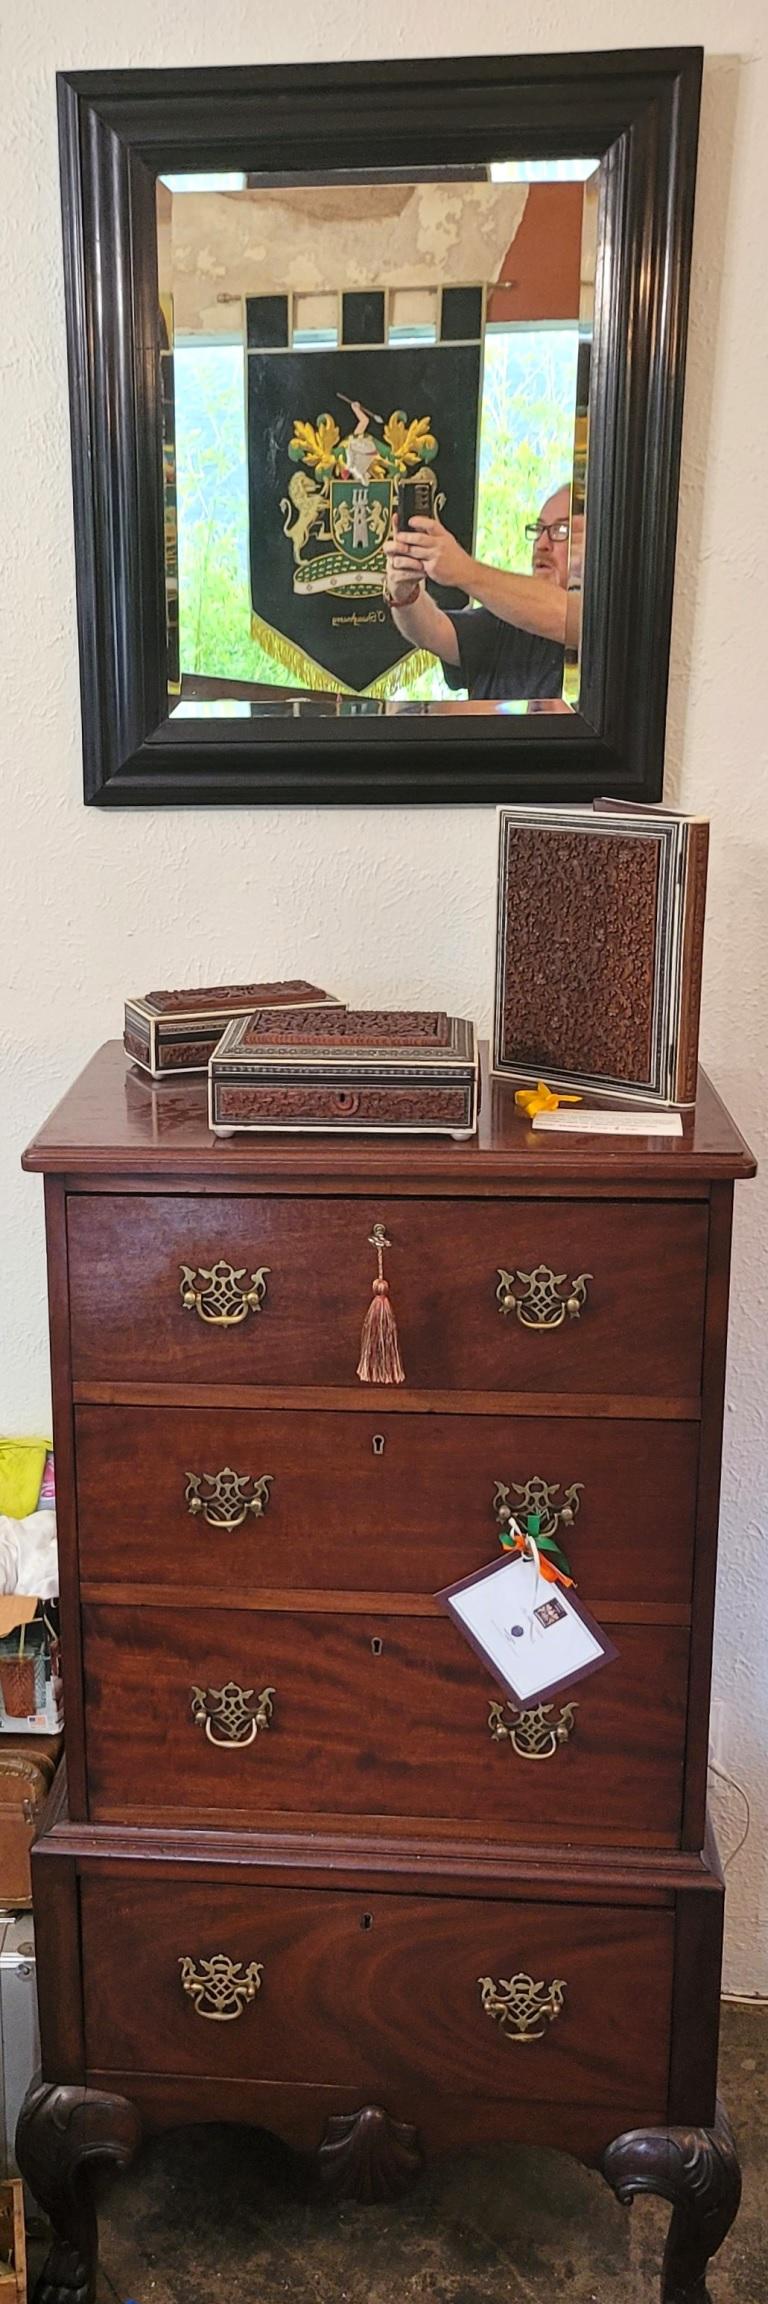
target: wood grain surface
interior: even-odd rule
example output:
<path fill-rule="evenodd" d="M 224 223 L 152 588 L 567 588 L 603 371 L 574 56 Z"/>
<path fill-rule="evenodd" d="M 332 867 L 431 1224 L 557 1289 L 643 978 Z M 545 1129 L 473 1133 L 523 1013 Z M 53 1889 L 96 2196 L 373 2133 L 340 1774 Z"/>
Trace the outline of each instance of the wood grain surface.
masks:
<path fill-rule="evenodd" d="M 673 1919 L 666 1913 L 575 1909 L 388 1896 L 222 1888 L 213 1901 L 208 1888 L 184 1884 L 96 1882 L 82 1881 L 86 2049 L 89 2066 L 290 2080 L 340 2082 L 374 2097 L 424 2081 L 450 2083 L 458 2094 L 612 2102 L 633 2089 L 660 2104 L 665 2101 L 673 1948 Z M 522 2044 L 508 2039 L 481 2007 L 479 1977 L 509 1978 L 520 1971 L 545 1982 L 565 1980 L 565 2006 L 541 2041 Z M 199 2016 L 181 1988 L 179 1960 L 223 1953 L 234 1962 L 263 1962 L 262 1989 L 240 2018 L 222 2023 Z"/>
<path fill-rule="evenodd" d="M 589 1191 L 632 1185 L 662 1191 L 755 1173 L 755 1160 L 707 1076 L 700 1071 L 696 1109 L 684 1116 L 682 1138 L 561 1137 L 531 1130 L 514 1107 L 514 1082 L 488 1078 L 486 1048 L 481 1049 L 483 1088 L 477 1137 L 463 1144 L 416 1137 L 398 1144 L 373 1137 L 343 1144 L 314 1138 L 216 1141 L 208 1128 L 206 1081 L 149 1083 L 128 1064 L 120 1040 L 102 1045 L 38 1132 L 23 1157 L 27 1169 L 85 1176 L 206 1177 L 225 1190 L 230 1181 L 249 1179 L 261 1189 L 283 1191 L 320 1182 L 346 1194 L 399 1184 L 405 1191 L 427 1189 L 455 1196 L 474 1191 L 510 1192 L 579 1186 Z"/>
<path fill-rule="evenodd" d="M 425 2158 L 503 2143 L 547 2146 L 561 2154 L 569 2153 L 598 2168 L 605 2150 L 618 2133 L 651 2128 L 666 2121 L 666 2102 L 661 2096 L 650 2101 L 635 2092 L 634 2076 L 628 2072 L 626 2092 L 619 2103 L 572 2102 L 560 2097 L 537 2102 L 523 2092 L 489 2099 L 424 2085 L 390 2086 L 385 2093 L 394 2118 L 406 2120 L 415 2127 Z M 276 2134 L 296 2150 L 313 2155 L 320 2146 L 328 2120 L 347 2116 L 360 2102 L 345 2083 L 328 2086 L 213 2077 L 146 2074 L 132 2066 L 124 2074 L 90 2068 L 87 2083 L 95 2089 L 115 2089 L 138 2107 L 146 2133 L 208 2122 L 241 2123 Z"/>
<path fill-rule="evenodd" d="M 233 1822 L 195 1825 L 182 1818 L 161 1825 L 77 1822 L 58 1808 L 31 1854 L 36 1896 L 45 1895 L 48 1876 L 57 1873 L 61 1859 L 74 1860 L 80 1877 L 191 1879 L 207 1882 L 213 1897 L 222 1883 L 407 1892 L 417 1880 L 419 1895 L 500 1896 L 509 1900 L 672 1909 L 680 1894 L 722 1899 L 722 1882 L 701 1852 L 555 1843 L 527 1841 L 515 1832 L 491 1839 L 462 1820 L 454 1825 L 421 1820 L 339 1819 L 337 1825 L 321 1817 L 271 1816 L 264 1810 L 246 1826 Z"/>
<path fill-rule="evenodd" d="M 240 1381 L 338 1385 L 353 1384 L 376 1266 L 369 1238 L 374 1222 L 384 1221 L 392 1244 L 385 1262 L 408 1386 L 552 1391 L 699 1392 L 708 1216 L 703 1206 L 523 1201 L 510 1208 L 479 1202 L 295 1200 L 263 1197 L 81 1196 L 69 1197 L 68 1218 L 73 1376 L 185 1379 L 226 1385 Z M 533 1332 L 500 1311 L 496 1295 L 500 1267 L 529 1274 L 540 1264 L 565 1277 L 564 1294 L 581 1273 L 593 1274 L 584 1311 L 553 1330 Z M 264 1308 L 230 1329 L 207 1325 L 181 1302 L 182 1267 L 209 1269 L 222 1259 L 246 1274 L 269 1268 Z"/>
<path fill-rule="evenodd" d="M 622 1627 L 616 1638 L 620 1656 L 579 1686 L 575 1733 L 546 1764 L 527 1761 L 488 1733 L 488 1707 L 500 1690 L 448 1618 L 238 1613 L 235 1595 L 229 1618 L 219 1612 L 87 1607 L 84 1612 L 88 1775 L 92 1818 L 158 1821 L 173 1813 L 190 1820 L 256 1819 L 261 1810 L 478 1819 L 487 1838 L 515 1827 L 528 1838 L 674 1843 L 680 1827 L 688 1660 L 688 1636 L 678 1629 Z M 231 1680 L 246 1689 L 275 1688 L 273 1720 L 248 1747 L 215 1746 L 191 1717 L 193 1687 L 220 1689 Z"/>
<path fill-rule="evenodd" d="M 492 1503 L 497 1482 L 524 1484 L 535 1477 L 557 1485 L 551 1508 L 562 1506 L 569 1486 L 580 1483 L 579 1514 L 560 1535 L 583 1598 L 685 1606 L 690 1603 L 698 1431 L 697 1425 L 566 1419 L 389 1415 L 386 1407 L 362 1413 L 156 1409 L 84 1406 L 76 1412 L 80 1565 L 82 1578 L 135 1584 L 138 1599 L 144 1584 L 207 1584 L 222 1594 L 270 1587 L 430 1593 L 488 1563 L 498 1549 L 498 1524 Z M 235 1529 L 218 1528 L 188 1511 L 188 1473 L 216 1475 L 228 1467 L 252 1480 L 271 1474 L 268 1508 Z"/>

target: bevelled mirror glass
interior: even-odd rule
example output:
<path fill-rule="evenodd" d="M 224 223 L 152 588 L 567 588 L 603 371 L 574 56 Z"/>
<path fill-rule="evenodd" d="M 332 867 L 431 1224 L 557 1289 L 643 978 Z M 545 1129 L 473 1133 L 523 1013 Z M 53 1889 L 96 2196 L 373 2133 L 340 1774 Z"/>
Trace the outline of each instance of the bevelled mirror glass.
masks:
<path fill-rule="evenodd" d="M 169 175 L 157 187 L 169 709 L 195 719 L 226 705 L 236 714 L 280 711 L 300 698 L 309 710 L 405 708 L 452 714 L 460 703 L 499 712 L 577 706 L 599 177 L 595 159 L 558 161 L 492 161 L 483 167 L 300 178 Z M 495 613 L 481 604 L 485 570 L 502 596 Z"/>
<path fill-rule="evenodd" d="M 603 56 L 234 71 L 61 75 L 60 93 L 86 796 L 109 804 L 237 800 L 658 797 L 661 780 L 701 54 L 672 50 Z"/>

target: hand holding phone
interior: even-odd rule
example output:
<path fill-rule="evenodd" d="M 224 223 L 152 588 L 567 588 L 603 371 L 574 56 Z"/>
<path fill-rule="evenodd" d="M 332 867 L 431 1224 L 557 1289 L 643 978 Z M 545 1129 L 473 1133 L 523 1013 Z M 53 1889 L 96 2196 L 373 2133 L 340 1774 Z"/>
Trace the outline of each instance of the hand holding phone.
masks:
<path fill-rule="evenodd" d="M 397 495 L 397 527 L 401 530 L 407 530 L 415 517 L 434 518 L 434 492 L 430 480 L 422 478 L 410 478 L 400 482 Z"/>

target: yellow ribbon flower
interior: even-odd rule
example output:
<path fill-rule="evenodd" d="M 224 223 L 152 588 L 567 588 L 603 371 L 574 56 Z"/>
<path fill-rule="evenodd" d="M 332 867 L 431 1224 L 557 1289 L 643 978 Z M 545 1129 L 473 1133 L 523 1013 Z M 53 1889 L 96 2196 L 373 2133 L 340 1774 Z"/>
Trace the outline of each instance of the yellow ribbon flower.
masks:
<path fill-rule="evenodd" d="M 580 1096 L 555 1093 L 545 1082 L 540 1080 L 534 1088 L 521 1089 L 515 1093 L 515 1104 L 528 1119 L 532 1119 L 540 1112 L 557 1110 L 560 1104 L 577 1105 L 583 1100 Z"/>

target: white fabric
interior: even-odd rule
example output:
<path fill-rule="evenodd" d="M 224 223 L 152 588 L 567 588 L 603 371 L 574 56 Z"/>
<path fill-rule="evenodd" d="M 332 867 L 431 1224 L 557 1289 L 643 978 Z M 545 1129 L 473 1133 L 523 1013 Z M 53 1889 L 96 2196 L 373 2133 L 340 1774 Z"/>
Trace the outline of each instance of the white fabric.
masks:
<path fill-rule="evenodd" d="M 58 1597 L 59 1585 L 55 1511 L 48 1508 L 19 1520 L 0 1514 L 0 1593 L 7 1595 L 16 1593 L 46 1599 Z"/>

